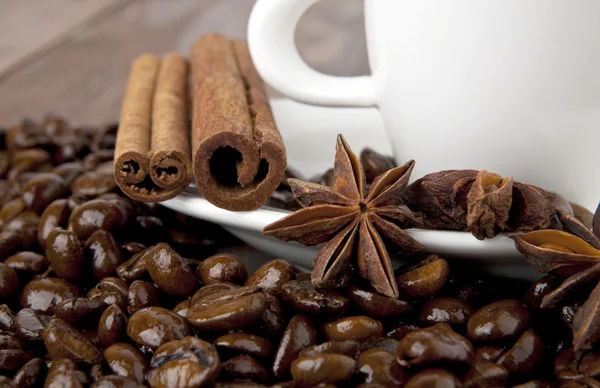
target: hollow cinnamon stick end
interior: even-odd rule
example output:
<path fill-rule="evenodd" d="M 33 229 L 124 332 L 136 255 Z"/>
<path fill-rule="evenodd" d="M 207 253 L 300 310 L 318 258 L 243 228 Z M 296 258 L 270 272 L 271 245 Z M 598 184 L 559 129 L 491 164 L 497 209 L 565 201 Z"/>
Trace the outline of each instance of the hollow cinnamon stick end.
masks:
<path fill-rule="evenodd" d="M 171 190 L 181 187 L 186 188 L 193 178 L 192 164 L 190 158 L 186 153 L 177 151 L 160 151 L 154 154 L 150 162 L 149 173 L 152 180 L 157 186 L 164 189 Z"/>
<path fill-rule="evenodd" d="M 137 184 L 143 181 L 146 177 L 148 173 L 148 165 L 149 161 L 147 156 L 137 152 L 130 151 L 122 153 L 115 161 L 114 168 L 114 176 L 117 184 Z"/>

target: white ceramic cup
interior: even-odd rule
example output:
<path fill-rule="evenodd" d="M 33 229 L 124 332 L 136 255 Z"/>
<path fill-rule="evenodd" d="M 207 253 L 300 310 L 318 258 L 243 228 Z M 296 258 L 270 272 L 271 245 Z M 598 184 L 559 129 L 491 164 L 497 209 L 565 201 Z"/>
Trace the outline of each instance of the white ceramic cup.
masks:
<path fill-rule="evenodd" d="M 600 199 L 600 0 L 365 0 L 365 17 L 369 60 L 372 76 L 336 77 L 319 73 L 307 66 L 300 57 L 294 44 L 295 27 L 302 14 L 318 0 L 258 0 L 250 17 L 248 33 L 251 54 L 261 76 L 276 90 L 298 101 L 316 105 L 366 107 L 375 106 L 380 109 L 396 158 L 400 163 L 412 158 L 417 161 L 413 177 L 445 169 L 485 169 L 561 193 L 568 199 L 594 210 Z"/>

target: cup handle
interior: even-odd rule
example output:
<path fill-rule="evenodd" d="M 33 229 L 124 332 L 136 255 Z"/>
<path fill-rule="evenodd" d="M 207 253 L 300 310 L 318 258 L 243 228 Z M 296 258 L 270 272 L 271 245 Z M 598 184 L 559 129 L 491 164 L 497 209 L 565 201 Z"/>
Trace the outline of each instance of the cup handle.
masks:
<path fill-rule="evenodd" d="M 370 107 L 375 105 L 375 90 L 373 81 L 371 76 L 348 77 L 339 77 L 327 75 L 316 71 L 308 66 L 301 58 L 294 43 L 294 35 L 297 23 L 304 12 L 319 0 L 258 0 L 251 13 L 248 28 L 248 40 L 249 48 L 252 58 L 259 73 L 266 82 L 277 91 L 295 100 L 309 104 L 332 106 Z"/>

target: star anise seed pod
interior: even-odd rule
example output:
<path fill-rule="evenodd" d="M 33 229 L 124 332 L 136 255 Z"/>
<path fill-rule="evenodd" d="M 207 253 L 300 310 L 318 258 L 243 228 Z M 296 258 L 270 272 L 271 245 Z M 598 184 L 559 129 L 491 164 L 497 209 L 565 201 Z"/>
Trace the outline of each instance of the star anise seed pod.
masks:
<path fill-rule="evenodd" d="M 398 291 L 390 259 L 382 238 L 386 238 L 407 252 L 421 251 L 425 247 L 408 235 L 402 228 L 411 227 L 420 225 L 419 218 L 406 207 L 398 205 L 402 191 L 406 188 L 415 163 L 411 161 L 403 165 L 392 169 L 375 178 L 368 191 L 363 167 L 342 136 L 338 134 L 335 159 L 333 186 L 329 187 L 314 183 L 290 178 L 289 183 L 296 199 L 304 208 L 264 228 L 262 234 L 288 241 L 296 241 L 305 245 L 313 245 L 325 243 L 314 260 L 314 268 L 311 279 L 313 284 L 320 285 L 325 284 L 343 275 L 347 270 L 352 260 L 356 260 L 360 275 L 368 280 L 377 291 L 385 295 L 398 298 Z"/>

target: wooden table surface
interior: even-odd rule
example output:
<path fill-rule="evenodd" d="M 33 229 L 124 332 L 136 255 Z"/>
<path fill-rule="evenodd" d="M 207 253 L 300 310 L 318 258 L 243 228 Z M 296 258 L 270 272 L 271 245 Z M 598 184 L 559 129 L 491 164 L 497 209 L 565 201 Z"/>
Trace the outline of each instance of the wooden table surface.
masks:
<path fill-rule="evenodd" d="M 194 40 L 204 33 L 215 32 L 223 33 L 235 38 L 246 37 L 247 22 L 254 0 L 104 0 L 92 1 L 62 0 L 26 1 L 0 1 L 0 125 L 10 126 L 26 116 L 37 120 L 50 111 L 62 114 L 78 124 L 98 124 L 117 118 L 131 60 L 139 53 L 151 52 L 159 55 L 169 51 L 178 51 L 187 55 Z M 362 0 L 323 0 L 315 5 L 302 19 L 297 32 L 297 44 L 304 59 L 316 69 L 330 74 L 350 76 L 368 74 L 368 68 L 365 45 Z"/>

